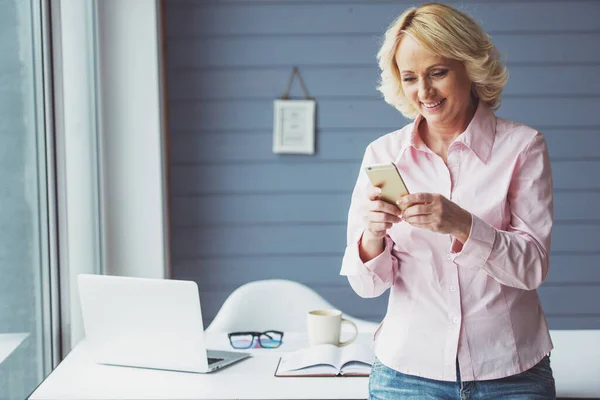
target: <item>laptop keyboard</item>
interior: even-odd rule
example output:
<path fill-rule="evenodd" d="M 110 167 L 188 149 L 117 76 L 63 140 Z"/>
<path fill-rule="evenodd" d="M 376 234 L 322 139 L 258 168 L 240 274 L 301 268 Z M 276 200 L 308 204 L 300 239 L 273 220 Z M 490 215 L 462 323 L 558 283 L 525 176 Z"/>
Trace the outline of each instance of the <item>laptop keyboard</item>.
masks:
<path fill-rule="evenodd" d="M 215 358 L 207 357 L 208 359 L 208 363 L 209 365 L 225 360 L 222 358 Z"/>

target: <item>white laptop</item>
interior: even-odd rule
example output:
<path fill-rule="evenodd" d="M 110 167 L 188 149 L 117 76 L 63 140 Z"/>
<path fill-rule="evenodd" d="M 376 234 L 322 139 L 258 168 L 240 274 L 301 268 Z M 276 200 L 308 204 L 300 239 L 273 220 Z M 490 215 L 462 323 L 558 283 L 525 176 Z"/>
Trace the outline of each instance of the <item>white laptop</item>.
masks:
<path fill-rule="evenodd" d="M 115 365 L 203 373 L 211 372 L 248 357 L 248 353 L 206 350 L 198 287 L 194 281 L 138 278 L 82 274 L 77 277 L 85 334 L 85 340 L 96 363 Z"/>

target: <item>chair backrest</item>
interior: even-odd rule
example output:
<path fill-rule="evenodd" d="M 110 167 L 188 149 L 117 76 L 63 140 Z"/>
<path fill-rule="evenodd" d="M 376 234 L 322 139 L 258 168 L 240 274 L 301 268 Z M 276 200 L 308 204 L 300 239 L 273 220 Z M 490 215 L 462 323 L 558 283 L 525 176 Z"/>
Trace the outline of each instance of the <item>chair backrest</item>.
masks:
<path fill-rule="evenodd" d="M 287 280 L 263 280 L 249 283 L 238 288 L 228 297 L 212 322 L 206 330 L 208 332 L 263 331 L 270 329 L 293 332 L 301 332 L 306 330 L 307 312 L 316 309 L 335 308 L 313 290 L 302 284 Z"/>

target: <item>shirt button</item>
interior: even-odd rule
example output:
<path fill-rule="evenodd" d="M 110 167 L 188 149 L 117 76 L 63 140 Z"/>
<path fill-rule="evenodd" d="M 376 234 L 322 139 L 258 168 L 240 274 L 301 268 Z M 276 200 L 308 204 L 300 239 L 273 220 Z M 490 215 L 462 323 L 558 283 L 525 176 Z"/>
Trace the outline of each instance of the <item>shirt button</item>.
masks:
<path fill-rule="evenodd" d="M 446 257 L 447 260 L 451 260 L 453 259 L 453 255 L 451 254 L 447 254 Z"/>
<path fill-rule="evenodd" d="M 449 288 L 451 292 L 455 292 L 456 291 L 456 287 L 453 285 L 452 284 Z"/>
<path fill-rule="evenodd" d="M 459 319 L 458 317 L 454 317 L 452 320 L 455 324 L 459 323 Z"/>

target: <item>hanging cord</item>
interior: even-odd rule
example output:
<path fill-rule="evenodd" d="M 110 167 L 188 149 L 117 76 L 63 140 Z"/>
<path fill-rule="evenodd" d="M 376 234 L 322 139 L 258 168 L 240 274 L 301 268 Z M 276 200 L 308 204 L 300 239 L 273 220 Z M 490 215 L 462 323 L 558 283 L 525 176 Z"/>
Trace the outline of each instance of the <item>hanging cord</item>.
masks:
<path fill-rule="evenodd" d="M 290 75 L 287 86 L 286 90 L 283 92 L 282 99 L 286 100 L 287 99 L 289 98 L 289 91 L 295 74 L 297 77 L 300 85 L 304 94 L 305 98 L 309 100 L 313 99 L 308 93 L 308 92 L 304 84 L 297 67 L 293 67 L 293 69 Z"/>

